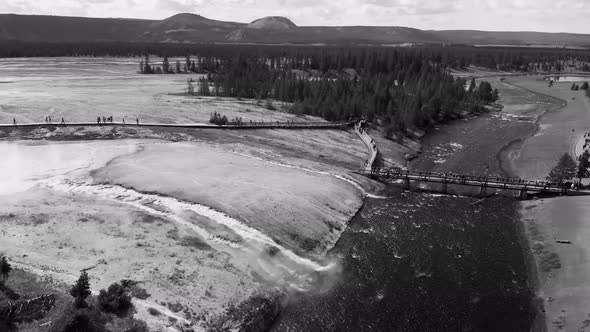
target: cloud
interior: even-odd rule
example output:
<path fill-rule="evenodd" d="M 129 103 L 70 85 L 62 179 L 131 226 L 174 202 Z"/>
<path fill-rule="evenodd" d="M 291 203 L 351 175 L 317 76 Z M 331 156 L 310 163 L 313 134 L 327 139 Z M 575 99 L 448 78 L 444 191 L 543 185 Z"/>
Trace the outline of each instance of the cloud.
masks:
<path fill-rule="evenodd" d="M 169 10 L 179 12 L 192 12 L 196 10 L 203 5 L 204 1 L 202 0 L 158 0 L 157 5 L 159 9 Z"/>

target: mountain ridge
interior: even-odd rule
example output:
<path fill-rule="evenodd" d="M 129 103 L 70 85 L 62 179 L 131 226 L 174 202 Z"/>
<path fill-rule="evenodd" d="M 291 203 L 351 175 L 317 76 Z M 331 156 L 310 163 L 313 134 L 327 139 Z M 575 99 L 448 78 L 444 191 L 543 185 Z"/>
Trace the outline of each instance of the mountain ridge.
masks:
<path fill-rule="evenodd" d="M 281 16 L 268 16 L 246 23 L 215 20 L 191 13 L 180 13 L 162 20 L 131 19 L 123 18 L 97 18 L 36 15 L 0 14 L 0 41 L 55 42 L 103 42 L 107 41 L 128 42 L 226 43 L 307 44 L 387 45 L 402 44 L 446 44 L 450 43 L 474 45 L 512 45 L 517 46 L 538 45 L 559 47 L 564 46 L 575 46 L 586 47 L 590 46 L 590 34 L 554 33 L 527 31 L 440 30 L 422 30 L 409 27 L 391 26 L 299 26 L 289 19 Z"/>

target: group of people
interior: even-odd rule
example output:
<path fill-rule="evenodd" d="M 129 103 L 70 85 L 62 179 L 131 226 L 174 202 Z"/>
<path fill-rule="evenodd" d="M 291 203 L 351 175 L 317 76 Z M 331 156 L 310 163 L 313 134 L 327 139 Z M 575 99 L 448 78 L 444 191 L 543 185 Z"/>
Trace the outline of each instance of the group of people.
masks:
<path fill-rule="evenodd" d="M 574 189 L 578 187 L 578 183 L 570 181 L 566 181 L 558 183 L 555 183 L 548 181 L 537 180 L 533 181 L 516 178 L 492 177 L 480 175 L 476 176 L 457 174 L 450 172 L 443 173 L 431 172 L 414 172 L 414 174 L 410 174 L 410 171 L 399 168 L 390 168 L 386 170 L 376 167 L 372 167 L 371 172 L 375 175 L 383 175 L 392 176 L 392 175 L 400 177 L 408 175 L 416 175 L 426 177 L 437 177 L 452 180 L 464 184 L 468 181 L 475 181 L 487 183 L 490 181 L 495 182 L 511 184 L 550 187 L 561 187 Z"/>
<path fill-rule="evenodd" d="M 113 116 L 107 117 L 102 116 L 102 118 L 99 115 L 97 118 L 97 123 L 99 124 L 103 123 L 103 124 L 108 122 L 109 123 L 113 123 Z M 102 120 L 102 123 L 101 121 Z"/>
<path fill-rule="evenodd" d="M 113 116 L 106 117 L 102 116 L 103 117 L 98 116 L 97 119 L 97 124 L 101 125 L 99 124 L 113 123 Z M 140 119 L 136 118 L 136 124 L 139 125 L 139 120 Z M 122 123 L 125 124 L 125 118 L 122 118 Z"/>
<path fill-rule="evenodd" d="M 51 124 L 52 122 L 51 116 L 46 116 L 45 119 L 45 123 L 47 124 Z M 13 118 L 13 125 L 16 126 L 17 124 L 17 122 L 16 118 Z M 65 124 L 65 120 L 63 116 L 61 119 L 61 123 L 59 124 Z"/>
<path fill-rule="evenodd" d="M 590 147 L 590 132 L 586 132 L 584 135 L 585 141 L 585 143 L 583 147 L 584 151 L 587 147 Z"/>

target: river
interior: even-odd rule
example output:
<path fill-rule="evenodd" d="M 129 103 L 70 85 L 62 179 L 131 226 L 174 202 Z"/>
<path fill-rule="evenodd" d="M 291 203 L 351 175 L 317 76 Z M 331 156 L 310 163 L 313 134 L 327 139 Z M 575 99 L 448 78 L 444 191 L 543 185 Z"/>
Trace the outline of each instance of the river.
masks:
<path fill-rule="evenodd" d="M 404 193 L 385 200 L 368 200 L 362 211 L 352 222 L 331 253 L 342 260 L 345 273 L 338 286 L 327 291 L 302 296 L 291 302 L 275 326 L 276 331 L 320 330 L 335 331 L 387 330 L 396 331 L 540 331 L 565 325 L 573 315 L 576 320 L 568 330 L 579 330 L 588 316 L 588 290 L 583 283 L 588 278 L 589 256 L 584 248 L 589 228 L 585 228 L 588 198 L 565 198 L 536 200 L 521 202 L 505 197 L 496 197 L 481 201 L 475 198 L 459 197 L 444 197 L 415 193 Z M 588 116 L 583 95 L 573 99 L 563 84 L 556 84 L 553 91 L 547 91 L 540 76 L 503 81 L 495 79 L 493 84 L 500 89 L 505 108 L 502 112 L 490 114 L 437 127 L 423 141 L 423 154 L 411 165 L 412 169 L 446 172 L 519 176 L 534 179 L 542 179 L 560 156 L 584 133 L 584 120 Z M 559 254 L 563 268 L 549 267 L 551 275 L 538 270 L 539 258 L 553 257 L 556 250 Z M 573 240 L 578 245 L 558 248 L 552 247 L 553 237 Z M 537 228 L 546 246 L 529 248 L 540 240 L 531 236 L 531 223 L 541 225 Z M 461 189 L 458 194 L 469 192 Z"/>

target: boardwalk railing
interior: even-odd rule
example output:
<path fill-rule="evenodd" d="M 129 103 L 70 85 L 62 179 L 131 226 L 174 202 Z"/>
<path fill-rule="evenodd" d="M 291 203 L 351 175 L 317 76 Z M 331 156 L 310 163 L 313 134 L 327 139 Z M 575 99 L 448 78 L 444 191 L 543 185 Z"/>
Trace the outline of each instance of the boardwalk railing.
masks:
<path fill-rule="evenodd" d="M 0 128 L 45 128 L 59 126 L 115 126 L 138 127 L 158 127 L 181 128 L 221 129 L 334 129 L 346 127 L 356 123 L 351 119 L 350 121 L 334 122 L 309 122 L 277 121 L 271 122 L 267 121 L 263 122 L 250 121 L 246 121 L 238 123 L 231 123 L 224 125 L 219 125 L 203 123 L 174 124 L 166 123 L 146 123 L 133 121 L 129 122 L 58 122 L 48 123 L 0 124 Z"/>
<path fill-rule="evenodd" d="M 403 180 L 408 188 L 411 181 L 435 183 L 443 184 L 442 192 L 446 192 L 446 185 L 451 184 L 478 187 L 482 189 L 481 194 L 485 194 L 486 188 L 510 190 L 520 191 L 521 195 L 526 197 L 527 192 L 540 192 L 545 193 L 568 194 L 568 192 L 579 192 L 569 183 L 554 183 L 547 181 L 529 180 L 488 176 L 461 175 L 449 173 L 421 172 L 417 171 L 408 171 L 392 168 L 373 168 L 370 170 L 360 170 L 361 174 L 372 177 L 383 178 L 398 180 Z"/>
<path fill-rule="evenodd" d="M 355 131 L 367 147 L 370 153 L 369 159 L 366 161 L 364 166 L 365 170 L 371 170 L 377 157 L 378 150 L 376 145 L 374 141 L 366 132 L 363 128 L 364 120 L 355 123 Z"/>

